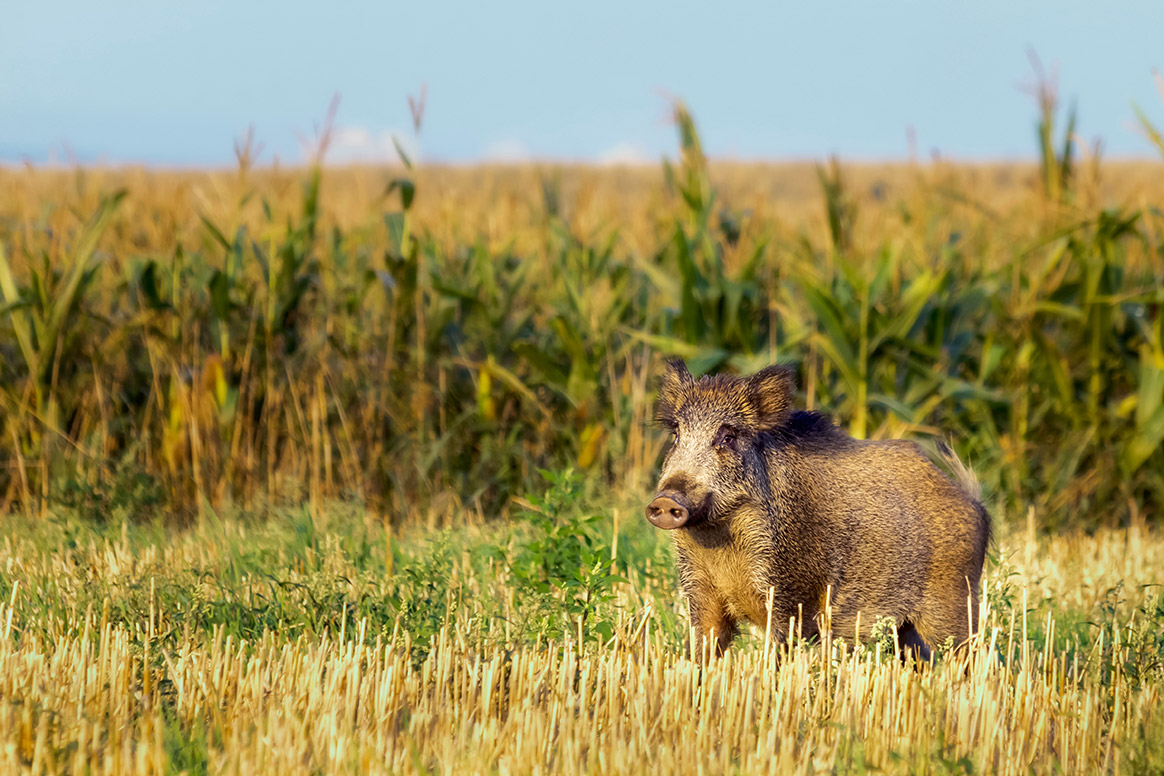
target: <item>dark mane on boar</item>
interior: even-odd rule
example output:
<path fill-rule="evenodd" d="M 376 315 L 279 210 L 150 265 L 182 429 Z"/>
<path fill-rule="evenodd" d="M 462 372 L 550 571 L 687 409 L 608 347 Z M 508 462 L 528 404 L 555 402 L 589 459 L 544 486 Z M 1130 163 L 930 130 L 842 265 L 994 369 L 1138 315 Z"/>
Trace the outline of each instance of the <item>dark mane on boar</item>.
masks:
<path fill-rule="evenodd" d="M 771 630 L 780 639 L 791 618 L 803 612 L 802 632 L 813 635 L 828 596 L 834 632 L 865 637 L 880 619 L 893 619 L 902 645 L 924 659 L 936 645 L 963 642 L 976 628 L 978 587 L 991 532 L 989 515 L 981 503 L 976 479 L 944 443 L 938 449 L 954 477 L 944 474 L 916 443 L 901 440 L 871 441 L 854 439 L 821 413 L 792 410 L 795 388 L 793 369 L 775 364 L 747 377 L 716 375 L 693 379 L 682 361 L 672 361 L 661 379 L 657 418 L 676 435 L 661 472 L 658 490 L 645 512 L 655 526 L 674 531 L 681 588 L 690 605 L 692 624 L 700 644 L 714 633 L 716 650 L 726 649 L 741 622 L 768 625 L 767 597 L 772 594 Z"/>

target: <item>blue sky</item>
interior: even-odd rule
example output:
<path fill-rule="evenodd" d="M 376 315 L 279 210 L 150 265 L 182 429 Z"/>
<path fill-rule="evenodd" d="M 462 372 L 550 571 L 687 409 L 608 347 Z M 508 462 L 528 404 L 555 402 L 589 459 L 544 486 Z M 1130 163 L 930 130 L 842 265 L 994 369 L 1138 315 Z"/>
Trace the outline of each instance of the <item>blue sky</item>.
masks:
<path fill-rule="evenodd" d="M 1048 69 L 1057 64 L 1061 95 L 1078 102 L 1082 138 L 1102 138 L 1109 156 L 1152 155 L 1152 148 L 1133 131 L 1133 100 L 1164 125 L 1164 103 L 1152 79 L 1152 67 L 1164 67 L 1164 2 L 1149 0 L 1104 3 L 1057 0 L 762 2 L 545 2 L 321 2 L 14 0 L 0 22 L 0 161 L 45 160 L 69 150 L 80 159 L 179 165 L 230 164 L 234 140 L 251 125 L 266 149 L 261 160 L 301 161 L 300 136 L 310 136 L 336 93 L 341 95 L 333 160 L 390 158 L 392 132 L 413 148 L 406 96 L 428 83 L 428 105 L 419 147 L 422 159 L 462 162 L 486 159 L 656 159 L 676 145 L 663 93 L 680 96 L 692 107 L 711 155 L 745 158 L 905 158 L 908 126 L 914 128 L 920 153 L 960 158 L 1014 158 L 1033 154 L 1035 101 L 1024 89 L 1034 81 L 1027 50 L 1034 50 Z"/>

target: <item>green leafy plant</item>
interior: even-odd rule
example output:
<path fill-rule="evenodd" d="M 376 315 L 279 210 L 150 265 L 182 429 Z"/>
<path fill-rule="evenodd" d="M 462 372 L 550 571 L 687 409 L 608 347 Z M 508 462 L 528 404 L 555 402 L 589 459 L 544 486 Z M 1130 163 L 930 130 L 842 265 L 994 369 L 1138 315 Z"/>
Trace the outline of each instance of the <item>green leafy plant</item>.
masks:
<path fill-rule="evenodd" d="M 459 600 L 452 578 L 452 553 L 450 537 L 442 533 L 432 540 L 427 549 L 420 557 L 402 565 L 394 582 L 393 593 L 401 624 L 413 638 L 413 660 L 423 660 L 443 625 L 455 616 Z"/>
<path fill-rule="evenodd" d="M 579 507 L 582 479 L 572 470 L 557 472 L 542 470 L 541 474 L 548 486 L 545 494 L 526 496 L 529 511 L 525 514 L 527 538 L 517 541 L 510 555 L 504 557 L 519 595 L 525 599 L 525 608 L 531 616 L 530 628 L 549 634 L 576 630 L 585 638 L 610 639 L 614 625 L 606 606 L 613 600 L 615 584 L 626 581 L 615 572 L 610 546 L 600 536 L 596 526 L 603 516 L 596 514 L 584 514 Z"/>

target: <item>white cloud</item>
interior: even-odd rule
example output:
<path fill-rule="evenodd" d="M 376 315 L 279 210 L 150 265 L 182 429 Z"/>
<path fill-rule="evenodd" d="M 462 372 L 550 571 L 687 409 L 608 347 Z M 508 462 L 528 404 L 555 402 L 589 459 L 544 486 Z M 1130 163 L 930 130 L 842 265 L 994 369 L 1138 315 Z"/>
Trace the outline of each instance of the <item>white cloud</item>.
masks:
<path fill-rule="evenodd" d="M 505 139 L 491 142 L 485 149 L 483 157 L 484 161 L 499 163 L 515 163 L 532 161 L 533 155 L 525 144 L 518 140 L 512 139 Z"/>
<path fill-rule="evenodd" d="M 598 154 L 596 158 L 597 164 L 605 166 L 639 166 L 652 164 L 656 161 L 637 143 L 623 141 Z"/>
<path fill-rule="evenodd" d="M 413 162 L 418 161 L 419 147 L 415 138 L 411 134 L 387 130 L 377 132 L 365 127 L 356 126 L 352 127 L 338 127 L 333 130 L 326 154 L 326 163 L 332 165 L 365 164 L 399 164 L 401 160 L 394 139 Z M 309 159 L 311 155 L 310 149 L 303 148 L 304 157 Z"/>

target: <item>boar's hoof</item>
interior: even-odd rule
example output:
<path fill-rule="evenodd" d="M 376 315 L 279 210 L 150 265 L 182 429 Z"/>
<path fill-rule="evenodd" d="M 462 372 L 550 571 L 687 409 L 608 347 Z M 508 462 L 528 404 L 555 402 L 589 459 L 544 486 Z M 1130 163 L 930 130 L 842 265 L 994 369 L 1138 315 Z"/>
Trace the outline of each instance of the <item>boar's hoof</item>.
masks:
<path fill-rule="evenodd" d="M 646 508 L 646 517 L 655 526 L 662 529 L 675 529 L 683 526 L 689 521 L 690 511 L 681 495 L 675 494 L 659 494 Z"/>

